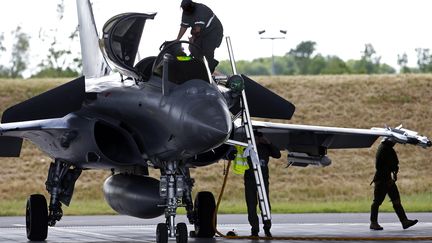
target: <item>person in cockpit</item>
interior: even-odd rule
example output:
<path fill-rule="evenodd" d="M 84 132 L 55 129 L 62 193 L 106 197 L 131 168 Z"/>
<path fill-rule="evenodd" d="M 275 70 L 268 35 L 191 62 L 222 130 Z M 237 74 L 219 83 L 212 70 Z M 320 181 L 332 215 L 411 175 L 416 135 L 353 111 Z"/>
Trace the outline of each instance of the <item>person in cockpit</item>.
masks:
<path fill-rule="evenodd" d="M 178 35 L 176 39 L 178 41 L 182 38 L 188 28 L 191 28 L 191 36 L 189 39 L 190 42 L 195 44 L 200 47 L 209 64 L 209 67 L 212 73 L 213 73 L 219 62 L 214 59 L 214 53 L 216 48 L 220 46 L 223 36 L 223 27 L 220 21 L 210 8 L 203 4 L 194 2 L 191 0 L 182 0 L 181 7 L 183 10 L 181 25 Z M 197 52 L 196 48 L 190 47 L 191 54 L 195 56 L 199 56 Z"/>

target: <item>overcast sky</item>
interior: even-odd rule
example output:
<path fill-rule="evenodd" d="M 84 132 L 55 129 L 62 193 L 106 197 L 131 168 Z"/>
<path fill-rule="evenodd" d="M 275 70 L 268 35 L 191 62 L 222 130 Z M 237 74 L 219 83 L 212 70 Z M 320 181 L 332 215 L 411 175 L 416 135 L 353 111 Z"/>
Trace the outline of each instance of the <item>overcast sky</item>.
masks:
<path fill-rule="evenodd" d="M 430 26 L 432 22 L 432 1 L 428 0 L 267 0 L 263 1 L 251 0 L 196 0 L 211 7 L 224 25 L 225 35 L 231 36 L 236 60 L 249 60 L 259 57 L 269 57 L 272 53 L 272 45 L 270 40 L 262 40 L 258 34 L 258 30 L 266 30 L 265 36 L 283 36 L 278 30 L 287 30 L 286 39 L 274 41 L 274 55 L 283 55 L 302 41 L 311 40 L 317 42 L 317 52 L 326 55 L 336 55 L 345 60 L 352 59 L 359 59 L 365 43 L 371 43 L 383 61 L 397 68 L 397 55 L 407 52 L 410 66 L 415 66 L 417 58 L 415 48 L 432 48 L 432 34 Z M 31 57 L 33 66 L 38 63 L 42 55 L 46 54 L 49 43 L 42 43 L 38 37 L 40 29 L 59 29 L 58 39 L 67 38 L 77 24 L 75 0 L 65 0 L 65 17 L 60 23 L 57 19 L 56 6 L 59 0 L 32 1 L 28 0 L 3 0 L 0 12 L 0 32 L 6 35 L 6 48 L 10 43 L 9 33 L 19 25 L 32 36 L 32 50 Z M 100 31 L 104 22 L 114 15 L 124 12 L 158 12 L 155 19 L 146 23 L 140 50 L 141 57 L 156 54 L 162 41 L 176 39 L 181 17 L 180 0 L 93 0 L 97 26 Z M 218 60 L 228 59 L 225 41 L 215 53 Z M 74 51 L 79 51 L 79 42 L 73 45 L 65 44 Z M 8 61 L 3 58 L 2 63 Z"/>

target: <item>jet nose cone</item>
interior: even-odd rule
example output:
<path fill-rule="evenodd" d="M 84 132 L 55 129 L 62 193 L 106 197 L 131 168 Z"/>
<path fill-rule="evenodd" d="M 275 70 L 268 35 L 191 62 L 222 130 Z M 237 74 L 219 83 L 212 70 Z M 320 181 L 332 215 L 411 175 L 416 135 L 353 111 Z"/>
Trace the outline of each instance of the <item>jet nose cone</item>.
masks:
<path fill-rule="evenodd" d="M 191 106 L 188 108 L 185 125 L 185 132 L 189 138 L 193 135 L 193 139 L 188 139 L 187 144 L 188 142 L 190 148 L 198 148 L 201 152 L 218 146 L 226 140 L 231 132 L 232 126 L 231 117 L 228 108 L 221 98 L 209 95 L 196 102 L 191 103 Z"/>

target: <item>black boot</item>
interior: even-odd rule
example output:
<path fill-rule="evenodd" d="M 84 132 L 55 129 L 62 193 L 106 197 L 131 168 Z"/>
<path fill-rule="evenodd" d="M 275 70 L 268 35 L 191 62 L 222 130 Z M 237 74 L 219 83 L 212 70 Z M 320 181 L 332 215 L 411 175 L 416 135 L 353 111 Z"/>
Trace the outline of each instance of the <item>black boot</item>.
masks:
<path fill-rule="evenodd" d="M 382 228 L 378 223 L 379 222 L 371 222 L 370 227 L 370 229 L 375 230 L 383 230 L 383 226 Z"/>
<path fill-rule="evenodd" d="M 375 203 L 372 203 L 371 208 L 370 221 L 373 222 L 378 222 L 378 216 L 379 206 L 381 206 Z"/>
<path fill-rule="evenodd" d="M 264 223 L 264 227 L 263 227 L 265 234 L 266 237 L 272 237 L 272 235 L 270 231 L 271 225 L 272 225 L 270 220 L 265 220 Z"/>
<path fill-rule="evenodd" d="M 403 229 L 406 229 L 416 224 L 417 222 L 418 224 L 418 220 L 417 219 L 413 220 L 405 219 L 407 220 L 405 220 L 401 222 L 402 224 Z"/>
<path fill-rule="evenodd" d="M 403 207 L 400 203 L 396 203 L 392 205 L 402 225 L 403 229 L 406 229 L 416 224 L 418 222 L 417 218 L 416 220 L 409 220 L 407 217 Z"/>

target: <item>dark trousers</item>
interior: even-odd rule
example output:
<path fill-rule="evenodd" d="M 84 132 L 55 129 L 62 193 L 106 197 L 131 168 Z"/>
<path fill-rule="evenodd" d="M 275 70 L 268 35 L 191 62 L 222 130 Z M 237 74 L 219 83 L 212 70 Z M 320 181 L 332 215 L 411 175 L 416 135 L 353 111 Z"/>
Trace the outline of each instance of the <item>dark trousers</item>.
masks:
<path fill-rule="evenodd" d="M 206 58 L 208 62 L 211 73 L 213 73 L 215 69 L 219 62 L 215 59 L 214 58 L 214 53 L 216 48 L 219 47 L 222 41 L 223 37 L 223 32 L 219 31 L 215 31 L 217 32 L 206 34 L 208 35 L 198 37 L 198 38 L 194 40 L 194 44 L 198 45 L 201 49 L 202 53 Z M 197 52 L 196 48 L 191 48 L 191 53 L 195 56 L 200 56 Z"/>
<path fill-rule="evenodd" d="M 387 193 L 392 202 L 395 211 L 398 217 L 401 222 L 407 219 L 405 212 L 401 204 L 399 192 L 397 186 L 394 181 L 376 181 L 375 184 L 374 193 L 374 197 L 373 202 L 371 206 L 371 214 L 370 218 L 371 222 L 378 222 L 378 211 L 380 206 L 384 200 Z"/>
<path fill-rule="evenodd" d="M 251 169 L 246 172 L 244 178 L 245 193 L 245 197 L 247 206 L 248 216 L 248 220 L 251 226 L 251 231 L 259 233 L 259 220 L 257 214 L 258 194 L 254 176 L 252 168 Z M 269 200 L 269 182 L 268 167 L 261 167 L 263 175 L 264 184 L 266 191 L 267 197 Z M 271 220 L 265 220 L 262 218 L 263 222 L 264 226 L 264 230 L 269 230 L 271 227 Z M 269 202 L 269 207 L 271 211 L 270 199 Z M 262 212 L 261 205 L 259 205 L 261 212 Z"/>

